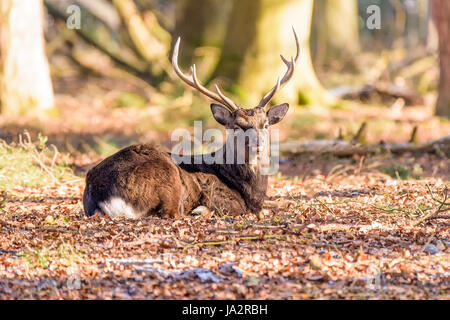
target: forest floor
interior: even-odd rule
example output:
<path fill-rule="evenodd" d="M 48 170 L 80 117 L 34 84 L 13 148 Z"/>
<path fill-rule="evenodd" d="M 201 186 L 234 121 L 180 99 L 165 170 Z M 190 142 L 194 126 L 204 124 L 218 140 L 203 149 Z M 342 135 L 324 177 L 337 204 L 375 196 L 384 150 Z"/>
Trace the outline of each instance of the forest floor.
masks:
<path fill-rule="evenodd" d="M 52 120 L 41 126 L 19 120 L 3 123 L 2 138 L 9 142 L 0 143 L 0 299 L 381 299 L 450 299 L 450 227 L 448 205 L 442 205 L 450 179 L 449 159 L 444 155 L 380 155 L 369 157 L 337 158 L 329 156 L 303 156 L 298 158 L 282 159 L 281 172 L 269 180 L 268 198 L 261 214 L 232 217 L 213 212 L 190 215 L 175 221 L 152 216 L 138 221 L 83 216 L 82 199 L 85 172 L 102 158 L 130 140 L 147 141 L 158 139 L 162 133 L 149 131 L 148 135 L 134 136 L 140 112 L 133 109 L 104 110 L 95 104 L 90 108 L 73 102 L 67 104 L 61 120 Z M 407 113 L 427 115 L 421 124 L 434 130 L 419 130 L 418 140 L 424 141 L 450 134 L 450 125 L 430 117 L 428 109 L 418 108 L 415 112 L 407 111 L 398 118 L 406 122 Z M 31 131 L 33 141 L 37 140 L 36 132 L 41 131 L 62 150 L 56 157 L 54 149 L 45 147 L 45 137 L 33 144 L 24 139 L 20 145 L 11 142 L 23 127 Z M 398 120 L 392 120 L 391 136 L 369 138 L 372 142 L 377 139 L 407 141 L 414 123 L 407 122 L 408 130 L 394 130 L 403 124 Z M 110 133 L 123 138 L 116 146 L 94 138 Z M 324 130 L 337 119 L 316 120 L 312 122 Z M 424 216 L 440 210 L 439 214 L 426 221 L 421 221 Z M 360 113 L 382 114 L 380 110 L 364 109 Z M 341 118 L 353 118 L 356 112 L 350 111 Z M 65 136 L 73 138 L 69 143 L 64 143 Z M 302 127 L 303 132 L 315 132 Z M 84 146 L 94 140 L 94 146 Z M 363 120 L 355 117 L 355 124 Z"/>
<path fill-rule="evenodd" d="M 442 212 L 434 219 L 418 225 L 420 217 L 437 209 L 449 176 L 444 160 L 425 155 L 421 161 L 447 171 L 447 177 L 416 180 L 397 180 L 376 172 L 368 165 L 348 164 L 345 174 L 323 174 L 316 168 L 306 177 L 279 176 L 270 179 L 269 196 L 262 214 L 231 217 L 210 213 L 187 217 L 176 221 L 152 217 L 137 221 L 83 216 L 81 198 L 84 185 L 82 180 L 56 182 L 42 187 L 15 187 L 12 193 L 2 192 L 0 223 L 0 299 L 279 299 L 450 299 L 450 227 L 448 218 Z"/>

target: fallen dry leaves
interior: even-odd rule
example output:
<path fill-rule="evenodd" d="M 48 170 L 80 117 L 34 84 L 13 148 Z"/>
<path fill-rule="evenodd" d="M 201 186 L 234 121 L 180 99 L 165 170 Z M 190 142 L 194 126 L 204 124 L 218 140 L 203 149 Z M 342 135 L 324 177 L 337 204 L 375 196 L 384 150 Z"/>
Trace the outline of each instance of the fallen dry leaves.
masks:
<path fill-rule="evenodd" d="M 401 181 L 359 172 L 331 178 L 319 173 L 303 178 L 272 178 L 265 208 L 261 214 L 236 217 L 219 216 L 208 211 L 176 221 L 150 217 L 139 221 L 83 217 L 81 198 L 84 182 L 80 180 L 41 188 L 16 187 L 14 194 L 0 194 L 0 299 L 276 299 L 450 299 L 450 241 L 448 219 L 435 219 L 416 225 L 423 213 L 436 205 L 427 189 L 427 183 L 436 197 L 440 197 L 447 181 L 437 178 Z"/>

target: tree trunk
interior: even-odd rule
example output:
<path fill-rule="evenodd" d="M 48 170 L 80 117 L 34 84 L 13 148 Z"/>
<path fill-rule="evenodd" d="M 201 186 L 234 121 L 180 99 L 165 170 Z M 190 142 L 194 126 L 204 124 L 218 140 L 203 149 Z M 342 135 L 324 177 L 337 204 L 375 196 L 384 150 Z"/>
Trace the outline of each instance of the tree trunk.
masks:
<path fill-rule="evenodd" d="M 342 1 L 330 0 L 316 0 L 314 3 L 313 27 L 315 35 L 315 62 L 320 65 L 333 60 L 337 59 L 341 62 L 345 62 L 353 58 L 360 51 L 359 34 L 358 0 L 346 0 Z"/>
<path fill-rule="evenodd" d="M 32 0 L 0 0 L 0 104 L 2 114 L 15 116 L 33 113 L 41 115 L 54 106 L 53 90 L 50 76 L 48 63 L 44 47 L 43 26 L 44 18 L 42 1 Z"/>
<path fill-rule="evenodd" d="M 439 36 L 440 69 L 439 97 L 436 108 L 436 114 L 440 116 L 450 117 L 450 18 L 450 1 L 446 0 L 433 0 L 433 8 L 432 8 L 436 26 Z"/>
<path fill-rule="evenodd" d="M 177 0 L 176 19 L 175 29 L 173 33 L 174 37 L 182 37 L 183 41 L 183 50 L 181 50 L 179 57 L 180 63 L 184 65 L 190 65 L 194 56 L 194 50 L 199 47 L 208 46 L 214 46 L 219 47 L 222 43 L 225 35 L 226 27 L 226 20 L 230 2 L 221 0 Z"/>
<path fill-rule="evenodd" d="M 326 94 L 316 76 L 311 62 L 309 41 L 313 4 L 313 0 L 289 0 L 285 1 L 273 0 L 234 0 L 226 37 L 220 61 L 215 72 L 215 76 L 224 77 L 232 84 L 232 92 L 238 95 L 242 102 L 255 104 L 275 85 L 277 77 L 285 73 L 285 66 L 278 55 L 282 54 L 288 58 L 295 53 L 295 42 L 291 27 L 295 28 L 301 42 L 302 54 L 293 79 L 281 92 L 277 94 L 274 100 L 279 101 L 292 101 L 296 103 L 311 103 L 322 102 Z"/>
<path fill-rule="evenodd" d="M 109 28 L 110 23 L 104 23 L 103 19 L 98 18 L 88 10 L 80 5 L 80 29 L 75 29 L 85 40 L 105 53 L 128 70 L 147 80 L 147 72 L 150 68 L 149 64 L 133 51 L 117 30 Z M 45 0 L 44 2 L 50 14 L 67 22 L 71 15 L 67 10 L 68 2 L 60 0 Z M 117 15 L 120 27 L 120 16 Z M 111 9 L 116 10 L 114 6 Z"/>
<path fill-rule="evenodd" d="M 164 42 L 153 34 L 146 24 L 133 0 L 112 0 L 123 21 L 127 29 L 129 35 L 137 51 L 150 65 L 150 70 L 153 76 L 161 76 L 165 70 L 167 73 L 170 68 L 170 64 L 167 58 L 168 56 L 170 41 Z M 153 29 L 161 29 L 155 17 L 152 24 L 154 24 Z"/>
<path fill-rule="evenodd" d="M 439 38 L 437 32 L 435 23 L 433 17 L 432 11 L 433 1 L 431 0 L 429 1 L 428 2 L 427 23 L 427 31 L 425 39 L 426 50 L 430 52 L 436 52 L 438 51 L 439 43 Z"/>

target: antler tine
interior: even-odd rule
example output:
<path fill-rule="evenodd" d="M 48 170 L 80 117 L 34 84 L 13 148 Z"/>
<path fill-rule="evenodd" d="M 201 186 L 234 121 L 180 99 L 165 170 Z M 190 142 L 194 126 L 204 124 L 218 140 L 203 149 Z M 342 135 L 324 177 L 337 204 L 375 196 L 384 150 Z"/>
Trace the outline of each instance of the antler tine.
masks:
<path fill-rule="evenodd" d="M 221 91 L 218 85 L 215 85 L 216 90 L 219 96 L 226 102 L 227 102 L 232 109 L 235 110 L 239 109 L 233 101 L 229 98 L 224 95 Z"/>
<path fill-rule="evenodd" d="M 279 89 L 281 84 L 279 76 L 277 79 L 277 83 L 273 89 L 270 92 L 265 95 L 258 106 L 262 108 L 266 106 L 268 102 L 272 99 L 275 94 Z"/>
<path fill-rule="evenodd" d="M 296 64 L 300 56 L 301 50 L 299 41 L 296 32 L 294 28 L 292 28 L 294 35 L 296 43 L 296 54 L 295 58 L 291 56 L 291 61 L 289 61 L 281 55 L 280 56 L 282 60 L 285 64 L 287 68 L 286 72 L 280 83 L 279 77 L 276 86 L 267 94 L 263 98 L 260 102 L 258 106 L 262 108 L 266 106 L 270 101 L 273 97 L 277 91 L 284 87 L 291 79 L 294 73 Z"/>
<path fill-rule="evenodd" d="M 183 81 L 187 84 L 192 87 L 196 87 L 195 86 L 192 80 L 182 72 L 178 65 L 178 61 L 179 47 L 181 39 L 181 37 L 178 37 L 173 51 L 172 60 L 172 66 L 175 72 L 180 78 Z"/>
<path fill-rule="evenodd" d="M 175 72 L 180 78 L 184 82 L 193 88 L 197 90 L 211 99 L 223 104 L 227 107 L 232 111 L 239 109 L 234 102 L 229 98 L 224 95 L 220 91 L 216 85 L 217 93 L 211 91 L 201 85 L 197 77 L 195 63 L 191 68 L 191 75 L 187 76 L 182 72 L 178 65 L 178 61 L 179 47 L 181 39 L 179 36 L 175 45 L 172 57 L 172 65 Z"/>
<path fill-rule="evenodd" d="M 296 32 L 293 26 L 292 27 L 292 28 L 294 35 L 296 43 L 296 53 L 295 62 L 297 62 L 300 56 L 301 52 L 301 48 L 297 33 Z"/>
<path fill-rule="evenodd" d="M 220 90 L 216 93 L 209 90 L 202 85 L 199 81 L 196 72 L 196 67 L 194 63 L 192 70 L 194 83 L 196 89 L 205 95 L 218 102 L 223 104 L 227 107 L 232 111 L 237 110 L 238 108 L 231 100 L 220 92 Z M 216 85 L 216 89 L 218 88 Z"/>

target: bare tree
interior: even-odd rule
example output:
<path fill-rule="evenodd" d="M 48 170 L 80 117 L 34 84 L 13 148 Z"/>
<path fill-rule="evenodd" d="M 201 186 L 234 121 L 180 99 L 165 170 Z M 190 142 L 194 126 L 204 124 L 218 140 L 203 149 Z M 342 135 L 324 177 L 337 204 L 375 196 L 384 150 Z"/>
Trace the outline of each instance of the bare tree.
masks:
<path fill-rule="evenodd" d="M 436 108 L 436 114 L 442 116 L 450 117 L 450 1 L 446 0 L 433 0 L 433 6 L 432 8 L 436 26 L 439 36 L 440 69 L 439 97 Z"/>
<path fill-rule="evenodd" d="M 21 115 L 33 113 L 40 114 L 54 106 L 54 100 L 53 91 L 45 49 L 43 31 L 44 17 L 42 0 L 1 0 L 0 5 L 0 102 L 2 115 Z"/>
<path fill-rule="evenodd" d="M 280 73 L 285 67 L 279 58 L 279 51 L 288 57 L 296 51 L 291 39 L 292 27 L 297 31 L 301 44 L 302 52 L 293 81 L 277 98 L 303 103 L 317 102 L 323 100 L 326 94 L 317 78 L 311 62 L 309 42 L 313 7 L 313 0 L 291 0 L 287 1 L 271 0 L 234 0 L 225 41 L 221 58 L 215 73 L 234 84 L 234 90 L 244 102 L 249 103 L 256 100 L 259 96 L 273 86 L 273 79 L 275 72 Z"/>

